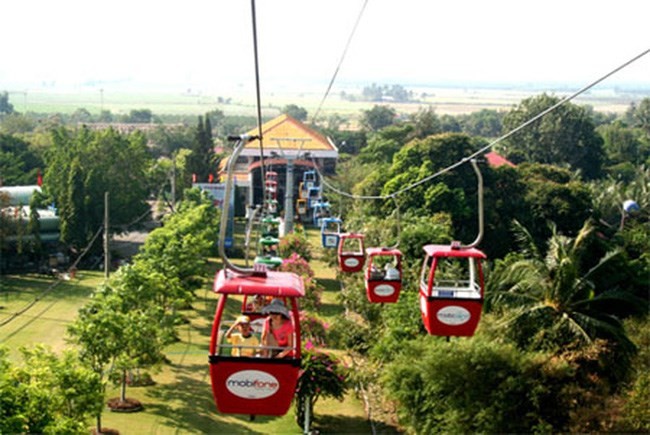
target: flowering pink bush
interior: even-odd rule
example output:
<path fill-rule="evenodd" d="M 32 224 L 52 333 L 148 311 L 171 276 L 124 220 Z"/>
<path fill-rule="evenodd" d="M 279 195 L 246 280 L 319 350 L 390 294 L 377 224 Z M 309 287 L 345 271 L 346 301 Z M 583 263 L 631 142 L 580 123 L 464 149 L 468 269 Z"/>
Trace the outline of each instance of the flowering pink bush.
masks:
<path fill-rule="evenodd" d="M 301 331 L 302 337 L 306 340 L 305 349 L 309 350 L 315 346 L 324 347 L 326 339 L 327 331 L 329 325 L 316 316 L 310 314 L 305 311 L 301 311 L 300 314 Z"/>
<path fill-rule="evenodd" d="M 313 278 L 315 274 L 311 268 L 307 260 L 306 260 L 298 254 L 294 252 L 289 257 L 284 259 L 282 264 L 280 267 L 280 271 L 293 272 L 305 278 Z"/>
<path fill-rule="evenodd" d="M 296 232 L 292 232 L 284 236 L 281 240 L 278 248 L 279 250 L 279 254 L 283 257 L 287 257 L 295 253 L 308 261 L 312 259 L 311 247 L 305 235 Z"/>
<path fill-rule="evenodd" d="M 310 415 L 313 415 L 313 407 L 316 401 L 321 397 L 329 397 L 342 400 L 348 387 L 348 370 L 332 355 L 314 349 L 305 351 L 302 356 L 302 373 L 298 381 L 296 392 L 296 421 L 300 427 L 304 421 L 304 413 L 308 406 L 310 410 Z"/>
<path fill-rule="evenodd" d="M 308 262 L 299 255 L 294 252 L 289 258 L 285 259 L 279 269 L 281 271 L 296 273 L 303 278 L 305 292 L 305 296 L 300 302 L 303 308 L 314 310 L 320 307 L 323 289 L 314 278 L 315 273 L 310 267 Z"/>

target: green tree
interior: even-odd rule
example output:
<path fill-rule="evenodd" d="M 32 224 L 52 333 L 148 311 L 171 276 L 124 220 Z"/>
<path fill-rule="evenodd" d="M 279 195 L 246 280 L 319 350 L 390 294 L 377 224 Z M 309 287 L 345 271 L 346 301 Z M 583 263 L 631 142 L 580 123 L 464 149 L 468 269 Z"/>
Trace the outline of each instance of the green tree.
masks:
<path fill-rule="evenodd" d="M 205 117 L 199 116 L 198 123 L 195 133 L 194 139 L 191 146 L 191 152 L 186 163 L 186 168 L 189 173 L 196 177 L 197 182 L 208 182 L 210 175 L 214 175 L 216 171 L 216 160 L 212 135 L 211 123 L 209 117 Z"/>
<path fill-rule="evenodd" d="M 36 125 L 33 119 L 27 115 L 16 112 L 11 113 L 3 116 L 0 120 L 0 131 L 6 134 L 19 134 L 32 132 Z"/>
<path fill-rule="evenodd" d="M 363 128 L 368 131 L 377 131 L 394 123 L 397 115 L 394 109 L 388 106 L 376 105 L 371 109 L 362 111 L 360 123 Z"/>
<path fill-rule="evenodd" d="M 399 151 L 414 133 L 415 127 L 409 124 L 403 124 L 399 125 L 393 125 L 387 126 L 376 132 L 370 133 L 367 146 L 364 147 L 359 154 L 359 161 L 363 163 L 391 163 L 395 154 Z"/>
<path fill-rule="evenodd" d="M 567 165 L 573 170 L 580 170 L 583 176 L 588 179 L 599 178 L 604 155 L 602 148 L 602 139 L 595 131 L 595 127 L 588 111 L 584 108 L 567 102 L 503 141 L 507 158 L 516 163 L 527 162 L 532 162 L 557 165 Z M 543 94 L 536 97 L 532 97 L 524 100 L 503 118 L 503 131 L 510 131 L 552 106 L 560 102 L 558 97 Z"/>
<path fill-rule="evenodd" d="M 303 122 L 307 120 L 308 114 L 307 110 L 305 108 L 298 106 L 294 104 L 289 104 L 282 109 L 282 113 L 286 114 L 299 121 Z"/>
<path fill-rule="evenodd" d="M 9 114 L 13 113 L 14 109 L 13 105 L 9 102 L 9 96 L 7 91 L 3 91 L 5 92 L 0 93 L 0 115 L 5 114 Z"/>
<path fill-rule="evenodd" d="M 153 112 L 149 109 L 134 109 L 130 111 L 129 115 L 125 115 L 124 122 L 133 123 L 151 123 L 153 120 Z"/>
<path fill-rule="evenodd" d="M 441 124 L 439 119 L 435 112 L 434 108 L 429 105 L 426 109 L 420 108 L 417 113 L 410 116 L 410 122 L 415 127 L 410 138 L 411 139 L 417 138 L 422 139 L 434 134 L 437 134 L 442 132 Z"/>
<path fill-rule="evenodd" d="M 51 349 L 41 346 L 35 346 L 30 348 L 21 348 L 24 365 L 12 367 L 6 359 L 6 352 L 0 349 L 0 431 L 4 433 L 68 433 L 80 434 L 87 433 L 88 420 L 102 409 L 101 382 L 97 375 L 82 364 L 77 355 L 67 350 L 60 357 L 53 353 Z"/>
<path fill-rule="evenodd" d="M 650 136 L 650 98 L 645 98 L 639 103 L 638 107 L 636 104 L 632 103 L 630 107 L 626 113 L 626 117 L 630 120 L 632 126 L 640 128 L 648 135 Z"/>
<path fill-rule="evenodd" d="M 44 163 L 38 152 L 35 151 L 31 144 L 15 136 L 0 133 L 0 180 L 3 185 L 13 186 L 14 185 L 31 185 L 36 184 L 38 171 L 44 168 Z"/>
<path fill-rule="evenodd" d="M 127 137 L 111 128 L 95 132 L 83 127 L 74 133 L 63 129 L 55 130 L 52 135 L 53 144 L 46 154 L 47 169 L 44 178 L 44 187 L 46 194 L 55 202 L 61 217 L 62 239 L 78 247 L 83 247 L 103 224 L 104 212 L 104 192 L 110 192 L 109 208 L 111 232 L 119 232 L 123 227 L 143 216 L 150 209 L 146 201 L 148 194 L 148 184 L 145 179 L 150 162 L 144 135 L 136 131 Z"/>
<path fill-rule="evenodd" d="M 587 185 L 579 180 L 567 170 L 549 165 L 523 164 L 518 167 L 521 179 L 525 187 L 524 201 L 528 209 L 527 213 L 517 216 L 531 231 L 538 243 L 546 240 L 550 235 L 547 223 L 552 221 L 561 233 L 575 235 L 580 231 L 582 223 L 591 216 L 591 205 L 592 199 L 590 191 Z"/>
<path fill-rule="evenodd" d="M 604 138 L 604 149 L 607 159 L 608 166 L 628 162 L 636 166 L 643 163 L 644 159 L 641 153 L 642 149 L 639 135 L 635 133 L 634 129 L 629 128 L 619 120 L 611 124 L 603 125 L 598 128 L 598 132 Z"/>
<path fill-rule="evenodd" d="M 471 135 L 492 138 L 498 137 L 502 130 L 502 120 L 505 113 L 487 109 L 481 109 L 483 110 L 462 116 L 462 122 L 463 132 Z"/>
<path fill-rule="evenodd" d="M 569 348 L 579 349 L 592 344 L 599 338 L 608 340 L 618 346 L 622 356 L 633 354 L 634 346 L 629 339 L 619 318 L 611 314 L 610 308 L 613 303 L 626 303 L 632 306 L 637 303 L 630 293 L 613 288 L 597 293 L 593 278 L 598 271 L 621 254 L 619 250 L 608 253 L 598 260 L 596 264 L 583 271 L 585 257 L 590 253 L 585 251 L 594 228 L 588 220 L 575 239 L 560 235 L 553 229 L 546 252 L 539 250 L 529 232 L 521 226 L 516 227 L 522 246 L 522 255 L 513 257 L 492 273 L 486 293 L 494 307 L 505 309 L 497 311 L 504 317 L 503 327 L 505 334 L 513 338 L 520 346 L 559 352 Z M 617 362 L 620 369 L 625 370 L 624 358 Z"/>
<path fill-rule="evenodd" d="M 390 398 L 396 401 L 399 421 L 413 433 L 512 433 L 563 432 L 568 430 L 571 410 L 575 407 L 571 402 L 576 396 L 571 368 L 563 362 L 540 355 L 522 353 L 512 346 L 494 339 L 489 341 L 478 337 L 471 340 L 449 342 L 423 337 L 405 344 L 392 362 L 383 368 L 381 380 Z"/>
<path fill-rule="evenodd" d="M 163 222 L 163 226 L 151 232 L 135 259 L 136 262 L 147 265 L 149 270 L 157 272 L 170 279 L 176 279 L 188 294 L 188 300 L 191 299 L 191 290 L 202 284 L 204 261 L 214 251 L 218 237 L 218 226 L 219 213 L 205 196 L 200 196 L 197 189 L 191 189 L 184 200 L 179 206 L 177 212 L 167 216 Z"/>

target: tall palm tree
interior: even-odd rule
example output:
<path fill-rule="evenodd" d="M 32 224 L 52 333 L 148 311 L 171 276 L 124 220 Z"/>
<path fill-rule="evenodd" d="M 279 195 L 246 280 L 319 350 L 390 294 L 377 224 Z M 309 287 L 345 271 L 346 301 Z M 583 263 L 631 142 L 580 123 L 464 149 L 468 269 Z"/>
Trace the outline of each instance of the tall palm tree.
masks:
<path fill-rule="evenodd" d="M 598 294 L 592 278 L 597 270 L 605 266 L 622 252 L 618 251 L 607 252 L 593 267 L 583 272 L 583 264 L 586 257 L 586 241 L 595 228 L 588 220 L 574 239 L 558 234 L 553 224 L 546 254 L 542 253 L 535 245 L 532 236 L 523 226 L 515 221 L 516 235 L 523 249 L 510 263 L 496 269 L 490 278 L 487 294 L 491 306 L 504 315 L 503 322 L 509 336 L 513 337 L 520 346 L 538 349 L 557 350 L 569 348 L 579 348 L 592 343 L 599 338 L 607 339 L 621 346 L 623 350 L 634 351 L 634 346 L 626 335 L 621 320 L 608 312 L 608 303 L 636 303 L 634 296 L 620 289 L 610 289 Z"/>

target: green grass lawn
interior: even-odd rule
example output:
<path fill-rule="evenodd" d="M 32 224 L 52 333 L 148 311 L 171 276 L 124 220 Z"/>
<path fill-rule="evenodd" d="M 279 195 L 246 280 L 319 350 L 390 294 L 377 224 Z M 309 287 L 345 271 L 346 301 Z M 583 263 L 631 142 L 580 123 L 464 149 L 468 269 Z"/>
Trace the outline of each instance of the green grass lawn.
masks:
<path fill-rule="evenodd" d="M 211 290 L 212 276 L 207 276 L 204 288 L 196 292 L 197 298 L 191 309 L 184 312 L 187 322 L 179 328 L 179 341 L 169 347 L 166 352 L 170 363 L 163 366 L 159 373 L 152 373 L 156 385 L 145 387 L 128 387 L 127 397 L 138 399 L 144 404 L 144 411 L 132 414 L 114 413 L 107 410 L 102 414 L 102 426 L 118 429 L 121 434 L 238 433 L 269 433 L 298 434 L 302 432 L 296 423 L 293 407 L 287 415 L 280 417 L 258 416 L 253 422 L 245 415 L 222 415 L 216 409 L 212 396 L 208 367 L 208 346 L 217 299 Z M 56 282 L 52 277 L 33 275 L 3 276 L 0 288 L 0 344 L 9 348 L 11 360 L 17 363 L 21 361 L 18 350 L 20 346 L 44 343 L 58 352 L 66 347 L 66 328 L 94 289 L 103 281 L 103 272 L 81 270 L 73 280 Z M 364 409 L 364 404 L 350 392 L 344 401 L 322 399 L 316 403 L 312 428 L 318 429 L 322 433 L 372 433 Z M 329 321 L 343 310 L 336 297 L 339 287 L 335 271 L 316 258 L 311 263 L 321 284 L 325 286 L 321 316 Z M 315 252 L 319 252 L 320 233 L 312 228 L 308 233 Z M 116 387 L 111 387 L 106 398 L 116 397 L 120 394 Z M 228 310 L 235 316 L 238 307 L 233 304 Z M 211 261 L 211 268 L 216 269 L 219 262 Z"/>

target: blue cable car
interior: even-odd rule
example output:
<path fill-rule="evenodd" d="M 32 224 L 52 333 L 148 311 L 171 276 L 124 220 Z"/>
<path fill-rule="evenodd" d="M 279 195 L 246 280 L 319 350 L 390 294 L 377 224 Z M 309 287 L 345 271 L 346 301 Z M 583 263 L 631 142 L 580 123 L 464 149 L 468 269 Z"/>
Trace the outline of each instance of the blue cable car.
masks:
<path fill-rule="evenodd" d="M 321 234 L 322 246 L 325 248 L 338 248 L 341 232 L 342 220 L 338 218 L 327 217 L 322 219 L 321 230 Z"/>
<path fill-rule="evenodd" d="M 314 225 L 320 228 L 322 225 L 322 219 L 330 217 L 331 213 L 331 207 L 329 202 L 318 201 L 313 205 L 312 210 L 312 220 Z"/>

